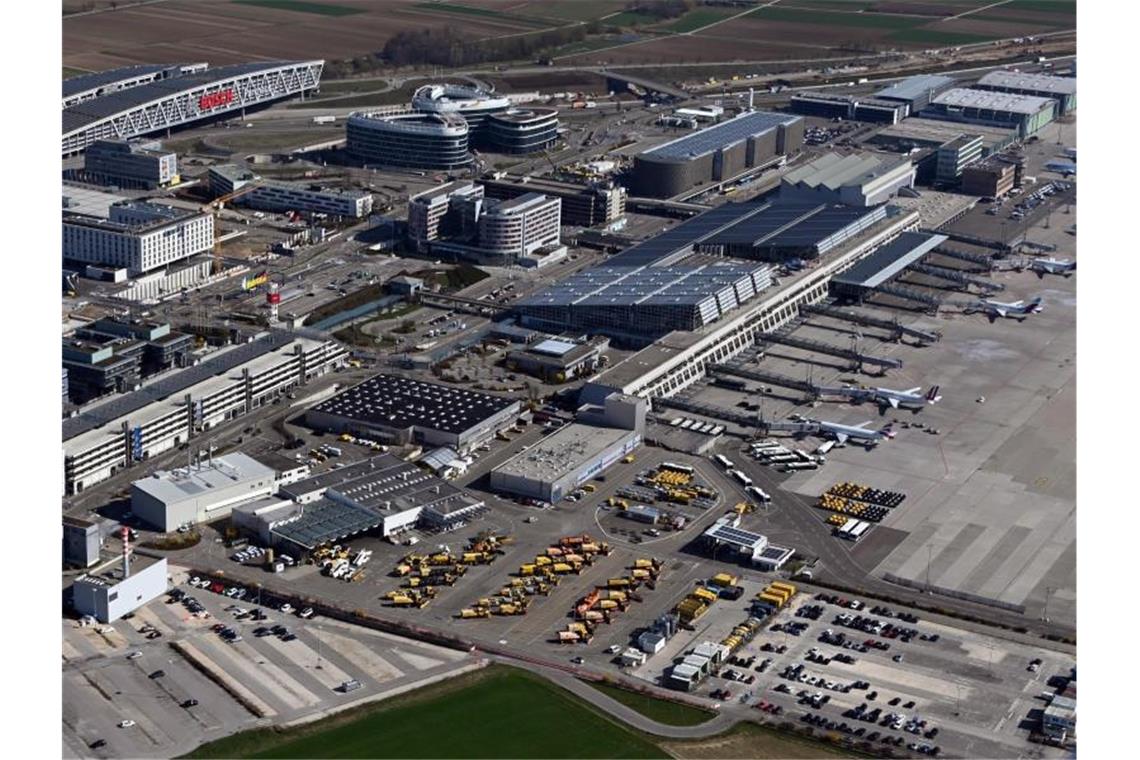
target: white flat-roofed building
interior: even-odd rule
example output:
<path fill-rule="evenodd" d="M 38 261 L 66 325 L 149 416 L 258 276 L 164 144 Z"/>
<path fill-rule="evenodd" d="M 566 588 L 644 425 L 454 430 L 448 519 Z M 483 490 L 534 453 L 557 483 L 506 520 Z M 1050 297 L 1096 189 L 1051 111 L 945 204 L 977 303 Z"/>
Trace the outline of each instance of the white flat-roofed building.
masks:
<path fill-rule="evenodd" d="M 604 412 L 589 424 L 577 422 L 565 426 L 491 471 L 490 482 L 492 490 L 557 502 L 635 449 L 642 441 L 646 401 L 611 393 L 604 401 Z"/>
<path fill-rule="evenodd" d="M 259 179 L 257 175 L 248 168 L 234 164 L 223 164 L 211 167 L 207 173 L 207 179 L 209 190 L 213 196 L 218 197 L 228 195 Z"/>
<path fill-rule="evenodd" d="M 169 585 L 167 560 L 135 555 L 129 560 L 129 572 L 124 568 L 122 559 L 115 559 L 96 571 L 83 575 L 76 579 L 72 587 L 74 608 L 81 615 L 90 615 L 101 623 L 110 623 L 143 606 L 165 593 Z"/>
<path fill-rule="evenodd" d="M 190 212 L 156 204 L 128 202 L 111 206 L 109 220 L 63 212 L 63 256 L 65 260 L 124 268 L 133 276 L 212 250 L 214 243 L 214 218 L 210 214 Z"/>
<path fill-rule="evenodd" d="M 290 340 L 272 334 L 250 344 L 238 345 L 193 367 L 146 386 L 142 390 L 98 404 L 63 423 L 65 475 L 65 493 L 77 493 L 138 462 L 191 441 L 193 437 L 221 423 L 271 402 L 294 386 L 301 385 L 346 361 L 348 351 L 339 343 L 302 338 Z"/>
<path fill-rule="evenodd" d="M 537 193 L 528 193 L 517 198 L 489 206 L 479 218 L 479 248 L 490 254 L 516 258 L 526 256 L 541 248 L 558 245 L 560 241 L 561 199 L 550 197 Z"/>
<path fill-rule="evenodd" d="M 159 530 L 170 532 L 185 524 L 195 524 L 212 521 L 229 515 L 234 506 L 270 495 L 276 489 L 276 472 L 240 451 L 172 471 L 159 470 L 149 477 L 133 482 L 131 488 L 131 510 L 144 521 Z"/>
<path fill-rule="evenodd" d="M 471 225 L 477 219 L 484 194 L 484 187 L 467 180 L 460 180 L 441 185 L 413 196 L 409 199 L 408 212 L 408 231 L 410 239 L 418 245 L 437 240 L 454 229 L 463 227 L 462 218 L 464 209 L 470 209 Z"/>
<path fill-rule="evenodd" d="M 328 188 L 315 188 L 301 184 L 277 182 L 260 182 L 257 187 L 241 196 L 236 202 L 252 208 L 275 212 L 290 211 L 320 213 L 349 218 L 361 218 L 370 214 L 373 207 L 373 195 L 363 191 Z"/>

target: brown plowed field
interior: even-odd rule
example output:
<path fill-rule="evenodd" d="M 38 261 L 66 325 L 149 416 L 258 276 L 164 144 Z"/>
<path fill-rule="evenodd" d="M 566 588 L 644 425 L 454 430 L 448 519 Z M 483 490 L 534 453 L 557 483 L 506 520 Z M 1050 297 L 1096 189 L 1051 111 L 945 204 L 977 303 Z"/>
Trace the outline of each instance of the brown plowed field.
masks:
<path fill-rule="evenodd" d="M 381 50 L 386 40 L 400 31 L 430 27 L 454 26 L 470 36 L 497 36 L 536 29 L 534 25 L 517 23 L 509 19 L 438 11 L 416 6 L 416 0 L 339 0 L 332 2 L 366 10 L 362 13 L 339 17 L 232 3 L 228 0 L 173 0 L 164 3 L 63 19 L 64 65 L 96 70 L 142 62 L 207 61 L 214 65 L 244 61 L 304 58 L 344 59 Z M 484 0 L 470 4 L 503 11 L 515 4 L 507 0 Z"/>

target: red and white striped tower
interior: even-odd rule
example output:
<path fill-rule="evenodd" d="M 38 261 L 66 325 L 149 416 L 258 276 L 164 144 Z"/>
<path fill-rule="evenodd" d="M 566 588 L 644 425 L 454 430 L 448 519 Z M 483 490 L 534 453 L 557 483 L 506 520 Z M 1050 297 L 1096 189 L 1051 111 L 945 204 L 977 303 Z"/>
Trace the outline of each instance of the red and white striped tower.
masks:
<path fill-rule="evenodd" d="M 270 324 L 276 324 L 278 321 L 278 308 L 281 300 L 281 296 L 279 290 L 279 284 L 272 282 L 269 283 L 266 300 L 270 310 L 269 321 Z"/>
<path fill-rule="evenodd" d="M 127 526 L 123 526 L 121 530 L 121 535 L 123 550 L 123 572 L 124 578 L 129 577 L 130 570 L 129 549 L 129 529 Z"/>

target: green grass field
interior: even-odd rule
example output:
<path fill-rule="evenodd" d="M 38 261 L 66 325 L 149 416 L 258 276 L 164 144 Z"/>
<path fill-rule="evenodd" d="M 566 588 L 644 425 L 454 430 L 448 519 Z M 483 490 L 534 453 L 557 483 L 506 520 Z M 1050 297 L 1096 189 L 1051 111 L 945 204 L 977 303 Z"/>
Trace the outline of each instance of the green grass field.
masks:
<path fill-rule="evenodd" d="M 707 9 L 691 10 L 679 19 L 665 27 L 669 31 L 680 33 L 691 32 L 740 12 L 739 10 Z"/>
<path fill-rule="evenodd" d="M 852 27 L 887 29 L 907 29 L 927 22 L 929 19 L 886 14 L 833 12 L 790 9 L 784 9 L 777 7 L 760 7 L 748 14 L 748 18 L 759 18 L 775 21 L 809 24 L 817 26 Z"/>
<path fill-rule="evenodd" d="M 1064 13 L 1072 16 L 1075 22 L 1078 3 L 1074 0 L 1012 0 L 1001 8 L 1054 13 Z"/>
<path fill-rule="evenodd" d="M 250 731 L 208 744 L 188 755 L 195 758 L 663 758 L 670 756 L 648 739 L 616 723 L 563 690 L 529 673 L 509 667 L 493 666 L 480 671 L 297 729 Z"/>
<path fill-rule="evenodd" d="M 699 725 L 715 717 L 713 712 L 641 694 L 622 688 L 602 683 L 586 682 L 591 686 L 649 718 L 668 725 L 681 726 Z"/>
<path fill-rule="evenodd" d="M 357 14 L 366 12 L 362 9 L 346 6 L 313 2 L 309 2 L 305 0 L 230 0 L 236 4 L 247 5 L 321 15 L 338 17 Z"/>
<path fill-rule="evenodd" d="M 604 23 L 609 26 L 616 27 L 630 27 L 651 24 L 658 20 L 657 17 L 643 13 L 627 11 L 622 12 L 605 18 Z"/>
<path fill-rule="evenodd" d="M 625 4 L 625 0 L 535 0 L 527 4 L 522 10 L 529 13 L 539 13 L 573 21 L 589 21 L 621 10 Z"/>
<path fill-rule="evenodd" d="M 782 760 L 826 760 L 843 757 L 852 758 L 875 757 L 855 750 L 843 749 L 768 727 L 749 723 L 739 723 L 727 731 L 707 739 L 665 742 L 664 746 L 674 757 L 686 760 L 720 760 L 724 758 L 778 758 Z"/>

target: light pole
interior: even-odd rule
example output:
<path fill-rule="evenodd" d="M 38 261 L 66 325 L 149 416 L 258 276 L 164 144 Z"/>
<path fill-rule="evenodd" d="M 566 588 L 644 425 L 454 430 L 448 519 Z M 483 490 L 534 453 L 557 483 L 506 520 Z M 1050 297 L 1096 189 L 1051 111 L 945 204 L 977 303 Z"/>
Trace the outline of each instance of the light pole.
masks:
<path fill-rule="evenodd" d="M 319 624 L 317 627 L 317 663 L 315 669 L 322 669 L 321 656 L 321 627 Z"/>
<path fill-rule="evenodd" d="M 1049 598 L 1051 594 L 1053 589 L 1047 586 L 1044 604 L 1044 608 L 1042 616 L 1042 620 L 1047 623 L 1049 622 L 1048 610 L 1048 606 Z"/>
<path fill-rule="evenodd" d="M 927 543 L 928 555 L 928 560 L 926 570 L 926 593 L 932 594 L 930 582 L 930 571 L 932 555 L 932 543 Z"/>

